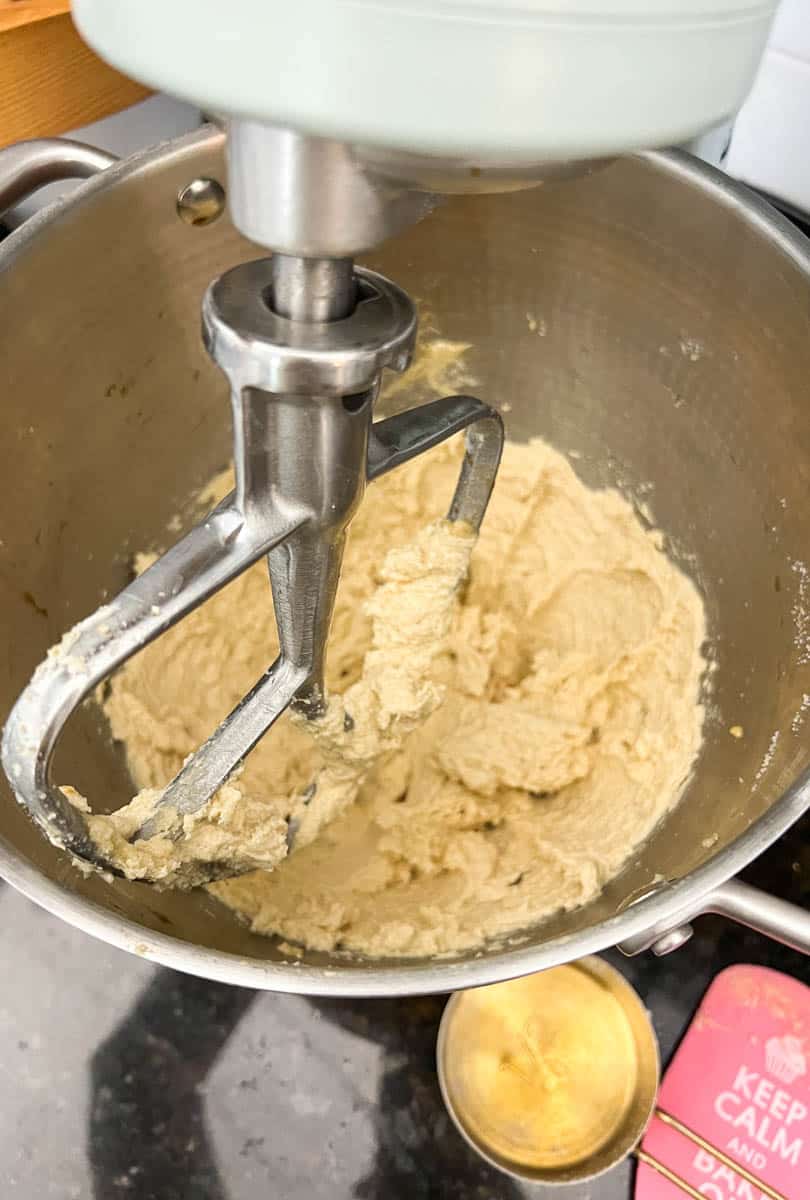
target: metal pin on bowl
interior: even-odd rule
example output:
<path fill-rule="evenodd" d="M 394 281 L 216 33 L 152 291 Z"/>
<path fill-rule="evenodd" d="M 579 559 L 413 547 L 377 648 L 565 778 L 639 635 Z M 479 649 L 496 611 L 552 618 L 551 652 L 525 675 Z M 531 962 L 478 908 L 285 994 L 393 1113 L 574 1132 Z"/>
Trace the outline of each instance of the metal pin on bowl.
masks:
<path fill-rule="evenodd" d="M 519 1179 L 548 1184 L 567 1184 L 589 1180 L 607 1171 L 633 1151 L 653 1114 L 660 1074 L 658 1047 L 650 1019 L 638 995 L 616 970 L 598 958 L 592 957 L 520 979 L 452 995 L 440 1024 L 437 1047 L 438 1076 L 445 1105 L 463 1137 L 490 1164 Z"/>

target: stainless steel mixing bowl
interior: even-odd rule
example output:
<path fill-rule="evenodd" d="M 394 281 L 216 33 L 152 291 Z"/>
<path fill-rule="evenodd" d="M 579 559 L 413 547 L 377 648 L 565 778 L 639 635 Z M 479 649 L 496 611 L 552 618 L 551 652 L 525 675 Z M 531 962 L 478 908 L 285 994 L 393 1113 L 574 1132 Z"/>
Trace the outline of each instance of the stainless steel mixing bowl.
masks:
<path fill-rule="evenodd" d="M 235 983 L 310 993 L 370 994 L 449 990 L 534 971 L 627 940 L 637 949 L 701 909 L 748 909 L 748 919 L 800 944 L 808 941 L 808 916 L 724 883 L 793 822 L 810 803 L 810 513 L 810 260 L 805 240 L 757 199 L 696 162 L 671 154 L 620 160 L 592 177 L 523 193 L 453 199 L 369 260 L 430 308 L 444 336 L 473 344 L 469 360 L 484 399 L 510 406 L 506 419 L 511 438 L 541 435 L 572 456 L 583 479 L 641 496 L 704 593 L 716 666 L 703 752 L 682 804 L 595 902 L 518 934 L 510 945 L 447 961 L 354 961 L 312 952 L 293 964 L 273 941 L 253 935 L 206 894 L 157 893 L 144 885 L 84 877 L 39 835 L 3 785 L 0 800 L 0 872 L 32 899 L 92 934 L 171 966 Z M 229 410 L 225 381 L 209 361 L 199 339 L 199 300 L 213 275 L 256 252 L 223 217 L 199 226 L 178 219 L 176 197 L 194 179 L 224 180 L 222 134 L 208 130 L 108 169 L 15 233 L 0 248 L 4 420 L 0 440 L 4 500 L 0 517 L 0 714 L 4 714 L 49 644 L 126 580 L 132 551 L 171 540 L 166 524 L 229 455 Z M 131 794 L 121 752 L 90 708 L 72 724 L 57 757 L 57 775 L 113 809 Z M 16 196 L 49 171 L 26 175 L 27 148 L 0 153 L 0 194 L 14 168 Z M 216 190 L 199 183 L 196 194 L 209 200 Z"/>

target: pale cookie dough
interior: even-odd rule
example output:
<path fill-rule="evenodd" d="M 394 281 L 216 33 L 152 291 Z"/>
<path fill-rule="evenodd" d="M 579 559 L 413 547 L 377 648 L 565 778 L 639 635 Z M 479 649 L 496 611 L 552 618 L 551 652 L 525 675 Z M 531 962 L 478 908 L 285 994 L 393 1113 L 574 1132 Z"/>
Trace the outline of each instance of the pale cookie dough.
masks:
<path fill-rule="evenodd" d="M 468 948 L 589 900 L 618 872 L 680 794 L 700 744 L 703 713 L 699 700 L 705 615 L 696 589 L 664 554 L 659 534 L 645 531 L 619 494 L 587 490 L 564 458 L 540 441 L 507 445 L 496 488 L 471 563 L 469 580 L 424 686 L 444 689 L 444 703 L 368 775 L 354 804 L 270 872 L 257 872 L 211 886 L 213 893 L 244 916 L 255 930 L 314 947 L 394 955 L 438 954 Z M 160 788 L 264 671 L 276 651 L 265 567 L 259 564 L 150 647 L 115 678 L 106 707 L 115 736 L 124 739 L 137 785 Z M 440 516 L 452 492 L 461 456 L 461 445 L 446 445 L 377 481 L 352 525 L 330 641 L 327 685 L 347 699 L 371 646 L 372 617 L 363 606 L 375 593 L 386 552 L 413 540 L 426 523 Z M 237 787 L 278 815 L 279 798 L 302 793 L 324 762 L 311 736 L 285 716 L 248 759 Z M 230 483 L 223 477 L 213 490 L 222 495 Z"/>
<path fill-rule="evenodd" d="M 212 865 L 225 865 L 230 872 L 273 868 L 287 854 L 286 823 L 274 809 L 244 792 L 236 781 L 223 786 L 199 813 L 181 816 L 171 808 L 154 811 L 163 789 L 145 788 L 128 804 L 110 815 L 93 814 L 85 798 L 69 786 L 61 789 L 73 805 L 83 811 L 90 836 L 106 862 L 113 863 L 127 878 L 151 881 L 160 887 L 192 888 L 214 877 Z M 154 815 L 158 832 L 148 839 L 130 841 L 139 829 Z"/>

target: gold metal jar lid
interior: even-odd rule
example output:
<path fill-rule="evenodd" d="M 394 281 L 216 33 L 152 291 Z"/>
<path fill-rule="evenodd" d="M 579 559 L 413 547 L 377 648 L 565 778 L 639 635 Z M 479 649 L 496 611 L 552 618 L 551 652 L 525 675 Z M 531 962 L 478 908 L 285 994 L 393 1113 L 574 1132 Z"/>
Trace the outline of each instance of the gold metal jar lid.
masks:
<path fill-rule="evenodd" d="M 448 1002 L 440 1027 L 437 1051 L 439 1080 L 445 1102 L 460 1132 L 481 1155 L 498 1168 L 519 1177 L 549 1183 L 579 1181 L 602 1173 L 626 1156 L 639 1140 L 652 1114 L 659 1078 L 658 1046 L 647 1013 L 637 995 L 620 973 L 598 958 L 589 958 L 523 978 L 456 994 Z"/>

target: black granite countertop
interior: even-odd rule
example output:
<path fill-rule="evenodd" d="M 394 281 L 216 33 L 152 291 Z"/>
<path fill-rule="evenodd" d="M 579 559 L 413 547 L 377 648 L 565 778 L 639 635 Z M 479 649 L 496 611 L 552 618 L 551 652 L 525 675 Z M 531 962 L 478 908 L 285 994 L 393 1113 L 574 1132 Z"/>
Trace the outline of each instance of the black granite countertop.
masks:
<path fill-rule="evenodd" d="M 177 974 L 101 944 L 58 921 L 3 884 L 0 893 L 0 960 L 4 966 L 0 1008 L 0 1157 L 5 1198 L 181 1200 L 387 1200 L 391 1198 L 489 1200 L 559 1195 L 559 1191 L 518 1184 L 482 1163 L 457 1134 L 442 1105 L 434 1068 L 434 1050 L 443 997 L 379 1001 L 314 1000 L 248 991 Z M 808 960 L 718 918 L 701 918 L 693 941 L 669 958 L 607 956 L 637 987 L 653 1015 L 665 1060 L 669 1057 L 713 975 L 733 961 L 768 964 L 810 981 Z M 806 905 L 810 865 L 810 819 L 806 819 L 749 869 L 746 879 Z M 632 1164 L 626 1163 L 596 1182 L 565 1190 L 566 1200 L 627 1200 L 632 1194 Z"/>

